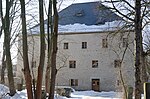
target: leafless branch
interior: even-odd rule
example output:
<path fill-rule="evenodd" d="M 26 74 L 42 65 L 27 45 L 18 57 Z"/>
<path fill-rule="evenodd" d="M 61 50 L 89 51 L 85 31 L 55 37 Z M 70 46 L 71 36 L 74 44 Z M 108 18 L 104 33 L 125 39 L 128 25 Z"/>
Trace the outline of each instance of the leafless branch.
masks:
<path fill-rule="evenodd" d="M 118 10 L 114 4 L 115 3 L 111 0 L 111 2 L 113 6 L 113 7 L 117 13 L 118 13 L 122 16 L 131 21 L 133 21 L 135 20 L 127 16 Z"/>

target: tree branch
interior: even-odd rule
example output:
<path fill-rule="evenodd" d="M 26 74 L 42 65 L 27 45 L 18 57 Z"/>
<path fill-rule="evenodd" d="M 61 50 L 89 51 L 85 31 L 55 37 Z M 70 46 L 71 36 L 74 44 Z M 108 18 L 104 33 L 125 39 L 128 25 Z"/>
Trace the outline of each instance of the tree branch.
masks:
<path fill-rule="evenodd" d="M 129 21 L 133 21 L 135 20 L 131 18 L 120 12 L 115 6 L 112 0 L 111 1 L 111 2 L 116 12 L 119 13 L 119 14 L 127 19 L 131 20 Z"/>

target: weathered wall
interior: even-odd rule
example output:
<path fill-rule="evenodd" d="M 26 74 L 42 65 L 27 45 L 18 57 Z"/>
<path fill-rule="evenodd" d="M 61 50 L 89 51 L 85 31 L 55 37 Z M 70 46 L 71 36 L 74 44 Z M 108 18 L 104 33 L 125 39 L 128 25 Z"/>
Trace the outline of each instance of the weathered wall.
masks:
<path fill-rule="evenodd" d="M 91 90 L 91 80 L 94 79 L 100 79 L 100 90 L 107 90 L 105 91 L 112 90 L 118 90 L 116 89 L 120 87 L 118 86 L 117 85 L 117 79 L 118 81 L 120 77 L 119 74 L 119 68 L 114 68 L 114 60 L 118 59 L 122 59 L 123 51 L 124 53 L 125 48 L 122 47 L 122 38 L 124 37 L 128 37 L 129 39 L 129 47 L 126 52 L 121 68 L 123 71 L 123 75 L 125 83 L 129 85 L 134 85 L 134 58 L 133 56 L 134 52 L 134 47 L 133 45 L 134 41 L 134 37 L 133 33 L 127 34 L 129 33 L 120 33 L 113 35 L 115 34 L 105 33 L 77 33 L 79 34 L 73 33 L 67 34 L 60 34 L 58 40 L 57 68 L 64 66 L 64 67 L 59 70 L 57 76 L 56 85 L 70 85 L 69 80 L 70 79 L 78 79 L 78 86 L 74 87 L 75 89 L 80 90 Z M 30 36 L 28 38 L 30 42 L 29 45 L 29 53 L 30 64 L 31 62 L 32 57 L 33 41 L 33 37 L 35 42 L 34 49 L 34 60 L 36 61 L 36 65 L 38 66 L 39 54 L 39 37 L 38 35 L 34 35 L 34 37 Z M 17 74 L 20 78 L 24 76 L 21 76 L 21 72 L 22 64 L 21 57 L 19 54 L 18 59 L 18 70 Z M 108 42 L 108 48 L 102 48 L 102 39 L 105 39 L 103 38 L 107 38 Z M 69 68 L 69 60 L 75 60 L 76 62 L 76 68 Z M 92 60 L 98 60 L 98 68 L 92 68 Z M 83 49 L 81 48 L 82 44 L 82 42 L 87 42 L 87 49 Z M 63 44 L 65 43 L 69 43 L 69 49 L 63 49 Z M 36 78 L 37 72 L 36 74 L 37 68 L 34 68 L 34 74 Z M 46 63 L 45 61 L 45 65 L 46 67 Z"/>

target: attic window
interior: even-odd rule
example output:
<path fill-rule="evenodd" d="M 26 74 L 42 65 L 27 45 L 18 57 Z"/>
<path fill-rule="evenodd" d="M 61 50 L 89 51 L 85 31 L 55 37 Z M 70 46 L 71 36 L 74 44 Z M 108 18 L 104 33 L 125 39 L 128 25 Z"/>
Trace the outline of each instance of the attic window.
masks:
<path fill-rule="evenodd" d="M 84 11 L 82 10 L 81 10 L 77 12 L 76 11 L 75 16 L 80 17 L 84 15 Z"/>

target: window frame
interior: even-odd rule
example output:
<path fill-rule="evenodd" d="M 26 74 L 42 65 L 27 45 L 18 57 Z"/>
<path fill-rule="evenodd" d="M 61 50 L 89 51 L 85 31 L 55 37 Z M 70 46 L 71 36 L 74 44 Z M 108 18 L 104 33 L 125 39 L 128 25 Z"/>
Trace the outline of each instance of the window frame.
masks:
<path fill-rule="evenodd" d="M 98 60 L 92 60 L 92 68 L 98 68 Z"/>
<path fill-rule="evenodd" d="M 70 79 L 70 86 L 78 86 L 78 79 Z"/>
<path fill-rule="evenodd" d="M 117 59 L 115 60 L 114 61 L 114 67 L 116 68 L 120 68 L 121 66 L 121 60 Z"/>
<path fill-rule="evenodd" d="M 31 61 L 31 66 L 32 68 L 36 68 L 37 66 L 36 65 L 36 61 Z"/>
<path fill-rule="evenodd" d="M 69 49 L 69 43 L 65 42 L 67 43 L 64 43 L 63 49 Z"/>
<path fill-rule="evenodd" d="M 69 68 L 76 68 L 76 61 L 74 60 L 69 60 Z"/>
<path fill-rule="evenodd" d="M 16 74 L 16 72 L 13 72 L 13 77 L 17 77 Z"/>
<path fill-rule="evenodd" d="M 108 48 L 108 40 L 109 39 L 106 38 L 102 39 L 102 48 Z"/>
<path fill-rule="evenodd" d="M 87 49 L 87 42 L 82 42 L 82 49 Z"/>
<path fill-rule="evenodd" d="M 117 79 L 116 83 L 118 87 L 119 86 L 121 85 L 121 80 Z"/>
<path fill-rule="evenodd" d="M 17 65 L 13 65 L 13 71 L 17 71 Z"/>
<path fill-rule="evenodd" d="M 122 48 L 123 47 L 127 47 L 128 45 L 128 38 L 123 38 Z"/>

